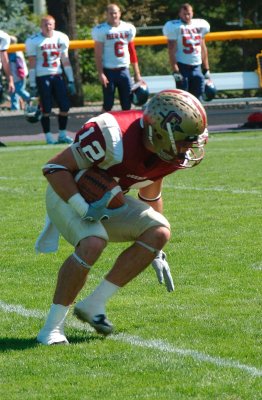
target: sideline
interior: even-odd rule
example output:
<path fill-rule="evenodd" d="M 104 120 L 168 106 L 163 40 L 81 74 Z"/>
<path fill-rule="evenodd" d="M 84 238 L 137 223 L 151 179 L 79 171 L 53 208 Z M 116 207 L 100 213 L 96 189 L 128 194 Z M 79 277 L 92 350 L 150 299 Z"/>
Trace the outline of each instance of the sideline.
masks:
<path fill-rule="evenodd" d="M 261 129 L 243 129 L 241 124 L 231 124 L 229 125 L 212 125 L 208 127 L 209 133 L 211 135 L 217 133 L 240 133 L 261 131 Z M 4 136 L 0 136 L 0 141 L 4 143 L 13 142 L 44 142 L 45 144 L 45 137 L 44 133 L 38 133 L 40 134 L 30 135 L 16 135 Z M 75 132 L 69 131 L 68 130 L 68 134 L 73 140 L 75 136 Z M 53 134 L 56 136 L 56 133 Z"/>
<path fill-rule="evenodd" d="M 241 362 L 229 359 L 211 356 L 207 354 L 202 353 L 195 350 L 178 348 L 174 346 L 166 341 L 156 339 L 154 340 L 149 340 L 143 339 L 137 336 L 133 336 L 121 333 L 119 334 L 114 334 L 107 337 L 107 340 L 120 341 L 134 346 L 146 348 L 167 353 L 176 354 L 183 357 L 189 357 L 198 362 L 205 362 L 210 363 L 218 367 L 224 367 L 236 369 L 243 371 L 254 377 L 262 377 L 262 370 L 255 367 L 240 363 Z M 45 317 L 45 313 L 39 310 L 32 310 L 24 308 L 22 305 L 9 304 L 0 300 L 0 310 L 7 313 L 14 313 L 23 317 L 29 318 L 30 317 L 41 319 Z M 85 325 L 79 322 L 78 323 L 69 321 L 67 325 L 79 330 L 87 331 L 91 331 L 92 328 L 87 329 Z"/>
<path fill-rule="evenodd" d="M 173 185 L 166 183 L 167 184 L 164 183 L 163 187 L 168 188 L 173 188 L 176 190 L 195 191 L 199 191 L 204 192 L 202 191 L 215 192 L 219 192 L 235 194 L 246 194 L 251 195 L 262 196 L 262 191 L 254 189 L 255 190 L 236 189 L 232 189 L 221 186 L 222 187 L 211 187 L 207 188 L 203 187 L 199 187 L 178 185 Z"/>

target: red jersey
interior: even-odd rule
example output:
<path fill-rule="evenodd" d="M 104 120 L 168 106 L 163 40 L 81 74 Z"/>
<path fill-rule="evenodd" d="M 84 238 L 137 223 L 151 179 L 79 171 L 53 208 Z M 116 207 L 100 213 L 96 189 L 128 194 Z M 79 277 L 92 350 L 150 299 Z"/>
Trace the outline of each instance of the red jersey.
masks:
<path fill-rule="evenodd" d="M 181 168 L 177 162 L 170 163 L 162 161 L 157 155 L 146 149 L 143 143 L 143 133 L 142 118 L 143 112 L 138 110 L 132 110 L 128 111 L 122 111 L 105 113 L 91 119 L 85 123 L 81 130 L 77 132 L 74 143 L 78 143 L 82 151 L 84 157 L 96 165 L 108 171 L 109 174 L 116 179 L 121 187 L 123 191 L 133 188 L 139 188 L 147 186 L 165 176 Z"/>

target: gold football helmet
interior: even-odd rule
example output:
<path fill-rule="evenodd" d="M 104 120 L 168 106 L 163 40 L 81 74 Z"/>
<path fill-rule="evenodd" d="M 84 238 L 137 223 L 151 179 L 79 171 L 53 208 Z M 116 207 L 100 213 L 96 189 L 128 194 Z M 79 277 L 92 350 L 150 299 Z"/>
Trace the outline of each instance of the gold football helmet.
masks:
<path fill-rule="evenodd" d="M 179 161 L 181 168 L 192 167 L 198 164 L 204 158 L 204 146 L 207 142 L 208 138 L 207 123 L 207 118 L 205 110 L 199 100 L 189 93 L 178 89 L 172 90 L 164 90 L 155 95 L 147 104 L 143 114 L 143 119 L 146 137 L 153 151 L 162 159 L 167 162 Z"/>

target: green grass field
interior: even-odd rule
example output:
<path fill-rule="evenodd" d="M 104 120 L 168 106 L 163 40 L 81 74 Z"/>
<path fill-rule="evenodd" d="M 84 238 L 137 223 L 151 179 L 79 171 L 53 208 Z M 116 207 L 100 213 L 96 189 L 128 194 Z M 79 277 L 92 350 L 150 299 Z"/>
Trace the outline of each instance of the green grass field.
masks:
<path fill-rule="evenodd" d="M 176 282 L 176 291 L 170 294 L 157 281 L 154 270 L 150 267 L 129 285 L 120 291 L 108 304 L 107 315 L 116 327 L 116 334 L 104 339 L 69 315 L 65 332 L 72 345 L 46 347 L 37 344 L 35 339 L 51 303 L 57 272 L 63 260 L 72 252 L 72 248 L 62 239 L 57 254 L 35 255 L 34 242 L 43 225 L 45 213 L 44 198 L 46 182 L 41 173 L 41 166 L 62 147 L 31 143 L 14 143 L 0 149 L 1 265 L 0 324 L 1 357 L 0 396 L 2 400 L 40 399 L 175 400 L 194 399 L 257 400 L 262 398 L 261 306 L 262 242 L 261 214 L 262 194 L 261 163 L 262 132 L 212 134 L 206 149 L 206 158 L 199 167 L 166 177 L 164 189 L 165 214 L 172 224 L 172 237 L 165 249 Z M 88 283 L 79 298 L 89 293 L 108 270 L 124 245 L 109 244 L 100 261 L 93 269 Z"/>

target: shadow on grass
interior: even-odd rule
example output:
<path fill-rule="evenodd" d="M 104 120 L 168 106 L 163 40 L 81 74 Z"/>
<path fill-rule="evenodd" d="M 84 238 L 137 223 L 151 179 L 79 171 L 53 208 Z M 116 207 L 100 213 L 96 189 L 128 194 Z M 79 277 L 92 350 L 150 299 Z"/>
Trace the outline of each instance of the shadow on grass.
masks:
<path fill-rule="evenodd" d="M 35 338 L 29 338 L 25 339 L 21 338 L 5 337 L 4 338 L 0 338 L 0 351 L 2 352 L 6 352 L 12 350 L 23 350 L 35 347 L 37 346 L 37 343 Z"/>
<path fill-rule="evenodd" d="M 36 340 L 36 338 L 26 338 L 28 339 L 18 338 L 6 337 L 4 338 L 0 338 L 0 352 L 4 353 L 13 350 L 17 350 L 17 351 L 34 348 L 40 346 L 41 346 Z M 67 338 L 70 344 L 74 344 L 75 345 L 83 343 L 87 344 L 93 341 L 101 341 L 105 340 L 105 337 L 100 335 L 93 334 L 89 335 L 85 335 L 71 334 L 72 335 L 67 335 Z"/>

